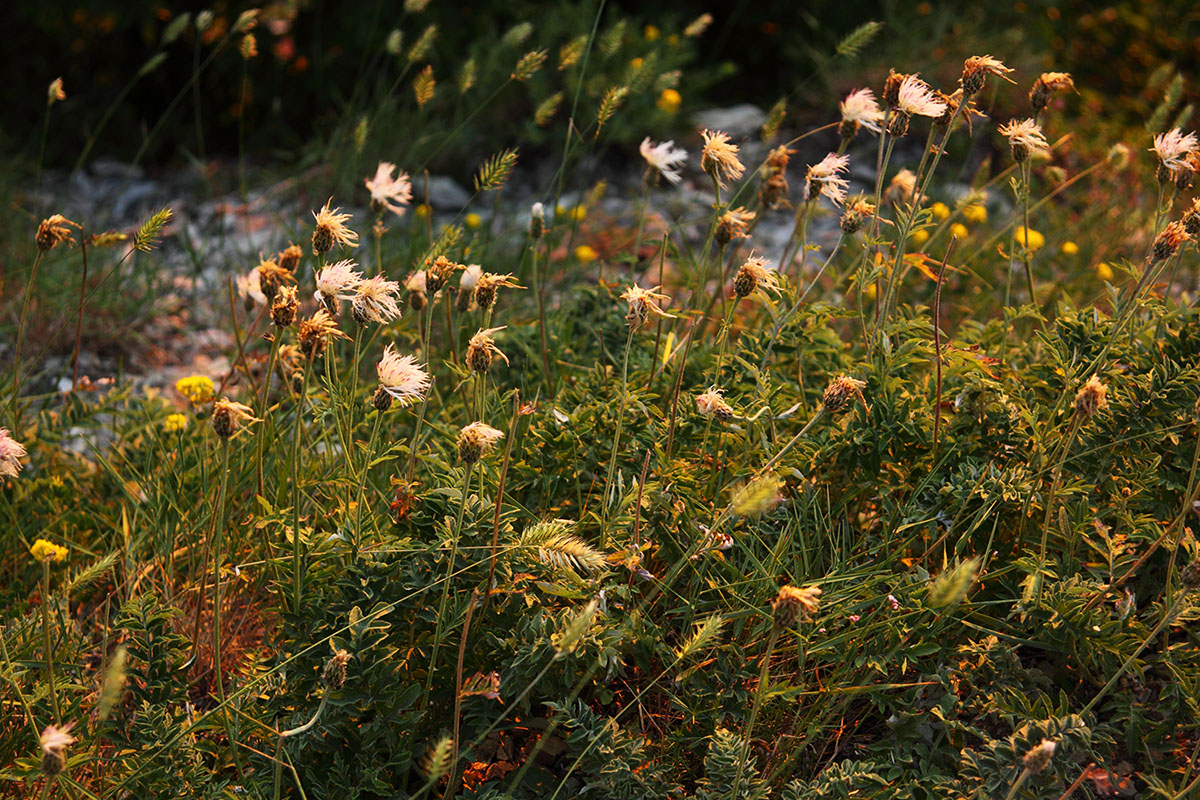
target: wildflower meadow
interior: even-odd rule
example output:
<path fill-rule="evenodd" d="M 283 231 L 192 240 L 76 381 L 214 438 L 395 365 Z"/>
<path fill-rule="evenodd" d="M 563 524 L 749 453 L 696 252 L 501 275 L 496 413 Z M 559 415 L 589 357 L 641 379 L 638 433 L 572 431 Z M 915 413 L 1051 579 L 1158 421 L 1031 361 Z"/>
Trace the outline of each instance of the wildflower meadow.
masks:
<path fill-rule="evenodd" d="M 1053 1 L 965 11 L 938 3 L 745 7 L 621 6 L 602 1 L 534 4 L 280 3 L 18 3 L 21 30 L 43 46 L 23 80 L 5 85 L 22 134 L 0 135 L 8 202 L 0 232 L 0 514 L 0 798 L 676 798 L 680 800 L 1200 798 L 1200 282 L 1200 142 L 1194 130 L 1197 12 L 1129 0 L 1102 12 Z"/>

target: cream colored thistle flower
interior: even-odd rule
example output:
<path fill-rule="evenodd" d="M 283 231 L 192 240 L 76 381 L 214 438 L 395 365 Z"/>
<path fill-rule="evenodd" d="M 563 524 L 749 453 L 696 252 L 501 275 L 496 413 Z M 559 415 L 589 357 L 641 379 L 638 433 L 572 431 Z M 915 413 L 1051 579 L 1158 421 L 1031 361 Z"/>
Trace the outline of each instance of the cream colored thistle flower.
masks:
<path fill-rule="evenodd" d="M 253 416 L 253 410 L 247 405 L 224 398 L 214 403 L 211 421 L 214 431 L 223 439 L 227 439 L 239 430 L 244 423 L 262 422 L 261 420 Z"/>
<path fill-rule="evenodd" d="M 352 302 L 352 307 L 355 318 L 360 324 L 371 321 L 381 324 L 387 324 L 401 315 L 401 309 L 398 302 L 399 293 L 401 288 L 398 282 L 388 280 L 380 275 L 359 282 L 355 289 L 355 293 Z"/>
<path fill-rule="evenodd" d="M 239 296 L 256 304 L 266 304 L 266 298 L 261 288 L 261 279 L 258 267 L 257 266 L 244 275 L 239 275 L 234 279 Z"/>
<path fill-rule="evenodd" d="M 1158 156 L 1161 166 L 1174 173 L 1186 165 L 1188 157 L 1199 149 L 1196 132 L 1192 132 L 1185 135 L 1180 129 L 1175 128 L 1167 132 L 1154 136 L 1152 151 Z"/>
<path fill-rule="evenodd" d="M 684 149 L 675 147 L 673 141 L 654 144 L 647 136 L 640 145 L 640 153 L 652 169 L 656 171 L 672 184 L 678 184 L 682 179 L 678 169 L 687 159 L 687 153 Z"/>
<path fill-rule="evenodd" d="M 840 205 L 845 201 L 848 181 L 839 175 L 847 171 L 849 163 L 849 156 L 830 153 L 819 163 L 809 167 L 807 173 L 807 192 L 810 199 L 818 195 L 823 195 L 836 205 Z"/>
<path fill-rule="evenodd" d="M 726 188 L 725 180 L 736 180 L 742 177 L 745 168 L 738 157 L 739 147 L 730 143 L 728 134 L 705 129 L 701 134 L 704 141 L 701 165 L 704 171 L 714 176 L 721 188 Z"/>
<path fill-rule="evenodd" d="M 365 179 L 364 184 L 371 194 L 371 206 L 378 213 L 387 210 L 399 216 L 403 214 L 412 197 L 412 185 L 408 174 L 402 171 L 393 178 L 393 173 L 398 168 L 390 162 L 380 162 L 374 177 Z"/>
<path fill-rule="evenodd" d="M 0 428 L 0 475 L 16 478 L 22 467 L 21 459 L 27 456 L 27 452 L 24 446 L 11 437 L 9 430 Z"/>
<path fill-rule="evenodd" d="M 936 118 L 941 116 L 946 110 L 946 105 L 934 96 L 931 87 L 915 75 L 909 75 L 904 79 L 899 88 L 897 109 L 910 116 L 915 115 Z"/>
<path fill-rule="evenodd" d="M 657 292 L 659 285 L 647 290 L 635 285 L 630 287 L 621 295 L 621 299 L 627 301 L 629 307 L 626 317 L 627 324 L 633 329 L 641 327 L 653 316 L 669 318 L 675 317 L 664 311 L 658 303 L 670 300 L 668 296 Z"/>
<path fill-rule="evenodd" d="M 335 302 L 339 300 L 353 300 L 358 287 L 362 282 L 362 273 L 354 269 L 357 265 L 353 260 L 343 260 L 323 267 L 317 276 L 315 299 L 322 304 Z"/>
<path fill-rule="evenodd" d="M 66 748 L 77 740 L 69 732 L 74 723 L 70 723 L 62 727 L 51 725 L 45 728 L 40 736 L 41 758 L 41 770 L 48 776 L 55 776 L 62 772 L 66 765 Z"/>
<path fill-rule="evenodd" d="M 701 416 L 712 419 L 716 419 L 723 422 L 731 420 L 734 415 L 733 409 L 722 397 L 722 390 L 716 386 L 711 386 L 708 390 L 696 397 L 696 403 L 697 411 Z"/>
<path fill-rule="evenodd" d="M 737 297 L 742 298 L 748 296 L 758 289 L 777 294 L 781 291 L 778 273 L 772 264 L 765 258 L 754 256 L 753 252 L 740 267 L 735 275 L 733 283 L 734 291 Z"/>
<path fill-rule="evenodd" d="M 839 105 L 843 124 L 842 138 L 851 138 L 846 136 L 846 130 L 851 131 L 851 136 L 861 127 L 875 133 L 881 133 L 884 115 L 878 104 L 874 94 L 869 88 L 853 90 Z"/>
<path fill-rule="evenodd" d="M 1031 118 L 1019 121 L 1012 121 L 998 128 L 999 132 L 1008 138 L 1014 160 L 1020 163 L 1026 160 L 1031 154 L 1046 152 L 1049 146 L 1040 126 Z"/>
<path fill-rule="evenodd" d="M 312 242 L 314 254 L 319 255 L 330 251 L 336 245 L 353 248 L 358 246 L 358 234 L 347 226 L 346 222 L 350 220 L 352 215 L 348 213 L 341 213 L 341 208 L 331 208 L 331 197 L 319 212 L 313 212 L 315 220 L 315 228 L 312 237 Z"/>
<path fill-rule="evenodd" d="M 380 386 L 390 397 L 399 403 L 401 407 L 405 407 L 421 399 L 430 386 L 430 377 L 412 355 L 399 355 L 392 344 L 388 344 L 384 349 L 381 359 L 377 364 L 377 373 Z"/>
<path fill-rule="evenodd" d="M 482 455 L 491 449 L 504 436 L 503 432 L 477 421 L 470 424 L 461 429 L 458 439 L 458 447 L 460 459 L 465 464 L 472 465 L 478 461 Z"/>

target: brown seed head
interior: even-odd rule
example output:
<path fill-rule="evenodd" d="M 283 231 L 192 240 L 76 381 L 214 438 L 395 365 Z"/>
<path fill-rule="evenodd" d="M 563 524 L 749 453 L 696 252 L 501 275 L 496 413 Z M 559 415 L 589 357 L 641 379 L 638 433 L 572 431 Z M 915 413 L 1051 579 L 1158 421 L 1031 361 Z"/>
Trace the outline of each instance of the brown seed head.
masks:
<path fill-rule="evenodd" d="M 505 364 L 509 363 L 508 359 L 495 343 L 492 335 L 504 329 L 505 325 L 485 330 L 480 330 L 470 338 L 465 357 L 466 363 L 470 370 L 476 373 L 486 373 L 490 368 L 494 357 L 499 357 Z"/>
<path fill-rule="evenodd" d="M 278 254 L 276 261 L 280 267 L 294 273 L 298 266 L 303 254 L 302 248 L 292 242 L 285 250 Z"/>
<path fill-rule="evenodd" d="M 339 649 L 327 661 L 322 673 L 322 682 L 328 690 L 337 690 L 342 688 L 345 682 L 347 665 L 351 658 L 351 654 L 344 649 Z"/>
<path fill-rule="evenodd" d="M 524 289 L 516 281 L 512 274 L 497 274 L 484 272 L 479 277 L 474 292 L 474 301 L 479 308 L 484 311 L 490 310 L 495 302 L 498 288 L 503 287 L 507 288 Z"/>
<path fill-rule="evenodd" d="M 1085 419 L 1090 419 L 1097 412 L 1107 407 L 1107 388 L 1099 379 L 1097 375 L 1093 375 L 1078 391 L 1073 402 L 1074 412 Z"/>
<path fill-rule="evenodd" d="M 889 69 L 889 74 L 885 82 L 882 94 L 882 98 L 887 105 L 893 109 L 897 107 L 899 103 L 899 90 L 905 79 L 909 77 L 909 74 L 895 72 L 894 69 Z"/>
<path fill-rule="evenodd" d="M 260 290 L 268 303 L 272 303 L 281 286 L 295 283 L 296 279 L 292 272 L 283 268 L 274 260 L 266 259 L 258 265 L 257 270 Z"/>
<path fill-rule="evenodd" d="M 784 629 L 791 628 L 800 620 L 810 621 L 819 609 L 819 600 L 822 590 L 817 587 L 808 587 L 802 588 L 786 585 L 781 587 L 776 597 L 772 602 L 772 607 L 775 625 Z"/>
<path fill-rule="evenodd" d="M 1003 63 L 989 55 L 969 57 L 964 63 L 960 83 L 964 95 L 969 96 L 976 94 L 982 90 L 988 75 L 994 75 L 1012 81 L 1006 77 L 1006 73 L 1012 73 L 1012 69 L 1006 67 Z"/>
<path fill-rule="evenodd" d="M 1192 205 L 1184 212 L 1181 221 L 1186 233 L 1193 238 L 1200 236 L 1200 196 L 1193 199 Z"/>
<path fill-rule="evenodd" d="M 284 328 L 294 324 L 300 306 L 296 286 L 284 286 L 279 288 L 272 303 L 271 309 L 272 321 L 278 328 Z"/>
<path fill-rule="evenodd" d="M 214 431 L 221 439 L 229 439 L 246 422 L 258 422 L 262 421 L 253 416 L 251 408 L 244 404 L 232 401 L 227 398 L 222 398 L 214 403 L 211 422 Z"/>
<path fill-rule="evenodd" d="M 1042 73 L 1035 82 L 1029 95 L 1032 108 L 1035 114 L 1040 113 L 1048 104 L 1054 94 L 1065 91 L 1076 91 L 1070 73 L 1052 72 Z"/>
<path fill-rule="evenodd" d="M 73 227 L 79 229 L 83 227 L 59 214 L 55 214 L 40 223 L 35 238 L 36 244 L 40 251 L 46 252 L 65 242 L 72 246 L 76 243 L 70 228 Z"/>
<path fill-rule="evenodd" d="M 315 255 L 319 255 L 329 252 L 336 245 L 353 248 L 358 246 L 358 234 L 349 228 L 345 223 L 351 219 L 351 213 L 341 213 L 341 208 L 331 208 L 331 198 L 319 212 L 314 212 L 315 222 L 315 227 L 312 239 L 313 250 Z"/>
<path fill-rule="evenodd" d="M 453 262 L 444 256 L 439 256 L 431 262 L 427 260 L 425 270 L 425 287 L 428 294 L 433 296 L 446 284 L 453 272 L 466 269 L 464 265 Z"/>
<path fill-rule="evenodd" d="M 781 290 L 778 273 L 766 259 L 751 254 L 738 270 L 733 281 L 734 294 L 740 298 L 744 298 L 760 288 L 768 292 L 779 294 Z"/>
<path fill-rule="evenodd" d="M 874 204 L 862 198 L 857 198 L 847 204 L 840 220 L 841 230 L 848 235 L 853 234 L 860 230 L 867 220 L 874 216 L 876 210 Z"/>
<path fill-rule="evenodd" d="M 851 378 L 843 375 L 836 378 L 830 383 L 823 395 L 823 408 L 829 413 L 835 415 L 841 414 L 848 409 L 856 397 L 866 405 L 862 390 L 866 384 L 860 380 Z"/>
<path fill-rule="evenodd" d="M 1181 221 L 1173 221 L 1164 228 L 1155 239 L 1152 248 L 1152 259 L 1156 263 L 1171 257 L 1179 250 L 1180 246 L 1190 239 L 1188 232 Z"/>
<path fill-rule="evenodd" d="M 744 238 L 748 236 L 748 224 L 755 218 L 756 214 L 747 210 L 743 207 L 739 207 L 724 212 L 718 219 L 714 234 L 714 238 L 720 246 L 725 246 L 735 238 Z"/>
<path fill-rule="evenodd" d="M 491 449 L 494 444 L 504 437 L 504 433 L 481 422 L 473 422 L 461 429 L 458 439 L 458 448 L 460 460 L 465 464 L 469 466 L 477 462 L 485 452 Z"/>
<path fill-rule="evenodd" d="M 320 309 L 311 318 L 301 321 L 298 327 L 297 336 L 300 346 L 301 352 L 310 360 L 318 356 L 323 352 L 328 341 L 332 338 L 350 339 L 347 335 L 340 330 L 331 314 L 326 309 Z"/>

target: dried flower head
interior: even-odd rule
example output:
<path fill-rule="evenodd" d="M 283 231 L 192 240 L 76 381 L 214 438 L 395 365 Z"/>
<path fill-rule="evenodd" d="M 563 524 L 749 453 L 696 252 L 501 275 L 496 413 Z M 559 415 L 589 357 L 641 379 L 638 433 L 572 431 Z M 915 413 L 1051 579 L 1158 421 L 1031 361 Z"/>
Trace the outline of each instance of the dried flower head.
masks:
<path fill-rule="evenodd" d="M 355 268 L 357 264 L 350 260 L 343 260 L 324 266 L 316 277 L 316 291 L 314 297 L 321 305 L 332 313 L 336 308 L 337 300 L 353 300 L 358 287 L 362 281 L 362 273 Z"/>
<path fill-rule="evenodd" d="M 27 456 L 27 451 L 22 444 L 13 439 L 8 429 L 0 428 L 0 474 L 9 477 L 16 477 L 22 468 L 21 459 Z"/>
<path fill-rule="evenodd" d="M 50 106 L 57 102 L 65 101 L 66 95 L 63 83 L 63 79 L 60 77 L 55 79 L 49 84 L 47 92 L 47 105 Z"/>
<path fill-rule="evenodd" d="M 397 169 L 395 164 L 381 161 L 373 178 L 364 179 L 364 184 L 371 194 L 371 209 L 379 215 L 388 210 L 398 216 L 403 214 L 412 197 L 412 185 L 408 173 L 401 171 L 393 177 Z"/>
<path fill-rule="evenodd" d="M 869 88 L 853 90 L 839 105 L 842 120 L 839 127 L 840 136 L 844 140 L 852 139 L 862 127 L 876 134 L 881 133 L 884 115 L 878 104 L 874 94 Z"/>
<path fill-rule="evenodd" d="M 876 209 L 874 204 L 860 197 L 847 204 L 840 220 L 841 230 L 848 235 L 853 234 L 860 230 L 867 220 L 874 216 Z"/>
<path fill-rule="evenodd" d="M 1184 135 L 1178 127 L 1154 137 L 1152 151 L 1157 155 L 1161 169 L 1173 177 L 1180 169 L 1186 167 L 1189 156 L 1200 149 L 1195 131 Z"/>
<path fill-rule="evenodd" d="M 353 248 L 358 246 L 358 234 L 349 228 L 345 223 L 351 219 L 352 214 L 342 213 L 340 208 L 331 208 L 332 197 L 319 212 L 313 212 L 315 219 L 315 228 L 312 238 L 313 251 L 316 256 L 329 252 L 336 245 Z"/>
<path fill-rule="evenodd" d="M 972 56 L 965 60 L 960 82 L 964 95 L 969 96 L 976 94 L 982 90 L 988 75 L 994 75 L 1013 82 L 1005 75 L 1014 71 L 998 60 L 988 55 L 982 56 Z"/>
<path fill-rule="evenodd" d="M 266 298 L 261 289 L 261 280 L 257 266 L 244 275 L 239 275 L 234 279 L 239 296 L 243 298 L 245 306 L 249 310 L 260 304 L 266 304 Z"/>
<path fill-rule="evenodd" d="M 55 214 L 40 223 L 35 238 L 36 245 L 40 251 L 45 252 L 53 249 L 64 242 L 74 247 L 75 241 L 71 228 L 81 229 L 81 225 L 66 218 L 60 214 Z"/>
<path fill-rule="evenodd" d="M 809 167 L 806 176 L 807 198 L 811 199 L 818 195 L 823 195 L 836 205 L 841 205 L 845 199 L 849 181 L 839 176 L 848 170 L 849 162 L 849 156 L 830 153 L 818 163 Z"/>
<path fill-rule="evenodd" d="M 499 357 L 505 364 L 509 363 L 507 357 L 496 345 L 492 335 L 504 329 L 506 325 L 479 331 L 470 338 L 465 356 L 465 361 L 469 369 L 476 373 L 486 373 L 490 368 L 494 357 Z"/>
<path fill-rule="evenodd" d="M 1057 746 L 1055 740 L 1043 739 L 1041 743 L 1026 753 L 1022 760 L 1024 768 L 1031 773 L 1038 773 L 1044 771 L 1049 765 Z"/>
<path fill-rule="evenodd" d="M 512 274 L 498 274 L 485 272 L 480 275 L 474 290 L 474 301 L 480 309 L 486 311 L 491 309 L 495 302 L 497 294 L 497 289 L 501 287 L 519 289 L 526 288 L 519 285 Z"/>
<path fill-rule="evenodd" d="M 276 260 L 280 267 L 294 274 L 303 256 L 303 251 L 301 247 L 291 242 L 288 247 L 277 255 Z"/>
<path fill-rule="evenodd" d="M 77 740 L 69 732 L 72 724 L 61 727 L 51 725 L 45 728 L 40 736 L 41 758 L 41 771 L 48 777 L 56 776 L 62 772 L 66 765 L 66 748 Z"/>
<path fill-rule="evenodd" d="M 310 318 L 300 322 L 297 329 L 297 338 L 302 353 L 310 360 L 318 356 L 323 352 L 328 341 L 332 338 L 350 339 L 339 329 L 333 317 L 324 309 L 320 309 Z"/>
<path fill-rule="evenodd" d="M 282 268 L 276 261 L 269 259 L 264 259 L 256 268 L 260 291 L 267 302 L 273 302 L 276 294 L 282 286 L 295 283 L 296 279 L 292 271 Z"/>
<path fill-rule="evenodd" d="M 726 188 L 725 180 L 739 180 L 744 173 L 744 166 L 738 157 L 739 147 L 730 143 L 730 137 L 725 133 L 705 129 L 701 134 L 704 142 L 701 163 L 702 169 L 713 177 L 721 188 Z"/>
<path fill-rule="evenodd" d="M 1043 153 L 1049 150 L 1049 146 L 1040 126 L 1033 118 L 1017 121 L 1013 121 L 999 127 L 999 132 L 1008 138 L 1013 158 L 1018 164 L 1022 163 L 1035 153 Z"/>
<path fill-rule="evenodd" d="M 763 183 L 759 192 L 760 198 L 765 208 L 774 208 L 780 205 L 786 204 L 789 194 L 789 187 L 786 172 L 791 156 L 795 152 L 783 144 L 772 149 L 762 168 Z"/>
<path fill-rule="evenodd" d="M 899 88 L 897 110 L 910 116 L 916 115 L 934 118 L 940 117 L 945 110 L 945 104 L 937 100 L 933 95 L 931 87 L 915 75 L 909 75 L 902 82 Z"/>
<path fill-rule="evenodd" d="M 338 649 L 327 661 L 322 672 L 322 681 L 325 687 L 330 690 L 337 690 L 342 688 L 345 682 L 348 662 L 353 658 L 346 649 Z"/>
<path fill-rule="evenodd" d="M 775 625 L 784 629 L 793 627 L 799 620 L 810 621 L 819 610 L 819 600 L 822 590 L 818 587 L 806 587 L 802 588 L 786 585 L 781 587 L 777 595 L 771 603 Z"/>
<path fill-rule="evenodd" d="M 824 392 L 822 402 L 826 412 L 835 415 L 839 414 L 847 410 L 856 398 L 866 404 L 862 391 L 866 384 L 864 381 L 842 375 L 835 378 L 828 386 Z"/>
<path fill-rule="evenodd" d="M 400 316 L 399 293 L 401 288 L 399 282 L 387 280 L 382 274 L 361 281 L 357 284 L 352 302 L 352 315 L 361 326 L 371 322 L 386 324 Z"/>
<path fill-rule="evenodd" d="M 473 422 L 461 429 L 458 439 L 458 449 L 460 460 L 465 464 L 469 466 L 474 464 L 504 436 L 503 432 L 489 426 L 481 422 Z"/>
<path fill-rule="evenodd" d="M 647 290 L 633 284 L 620 297 L 628 303 L 628 310 L 626 316 L 626 321 L 629 327 L 635 330 L 643 325 L 653 316 L 668 318 L 675 316 L 663 311 L 660 302 L 669 301 L 669 296 L 656 292 L 661 287 L 657 286 Z"/>
<path fill-rule="evenodd" d="M 388 344 L 384 349 L 381 359 L 377 364 L 377 374 L 379 382 L 379 388 L 388 398 L 387 406 L 391 406 L 391 401 L 397 401 L 402 408 L 412 404 L 423 398 L 430 385 L 430 377 L 411 355 L 399 355 L 392 344 Z M 378 399 L 375 405 L 378 409 L 379 403 Z"/>
<path fill-rule="evenodd" d="M 1097 375 L 1092 375 L 1089 379 L 1078 391 L 1073 402 L 1074 412 L 1085 419 L 1089 419 L 1099 411 L 1107 407 L 1107 388 L 1100 380 Z"/>
<path fill-rule="evenodd" d="M 737 297 L 743 298 L 748 296 L 758 289 L 777 294 L 781 291 L 779 280 L 779 274 L 767 259 L 755 256 L 753 252 L 739 268 L 734 277 L 733 284 L 734 292 Z"/>
<path fill-rule="evenodd" d="M 708 390 L 696 396 L 696 405 L 698 413 L 702 416 L 724 422 L 730 421 L 734 415 L 733 409 L 722 397 L 722 390 L 716 386 L 710 386 Z"/>
<path fill-rule="evenodd" d="M 1180 221 L 1186 233 L 1193 238 L 1200 236 L 1200 196 L 1193 199 L 1191 206 L 1185 210 Z"/>
<path fill-rule="evenodd" d="M 454 271 L 464 270 L 466 266 L 451 261 L 444 256 L 439 256 L 431 262 L 427 260 L 424 279 L 427 293 L 434 296 L 448 281 Z"/>
<path fill-rule="evenodd" d="M 910 75 L 903 73 L 898 73 L 893 69 L 889 68 L 889 74 L 885 81 L 882 97 L 886 105 L 893 109 L 897 107 L 899 102 L 899 92 L 901 86 Z"/>
<path fill-rule="evenodd" d="M 649 166 L 650 174 L 662 175 L 667 181 L 673 184 L 678 184 L 682 178 L 678 169 L 687 159 L 687 152 L 682 148 L 676 148 L 673 141 L 654 144 L 647 136 L 640 145 L 640 153 Z"/>
<path fill-rule="evenodd" d="M 272 303 L 271 310 L 272 321 L 277 327 L 284 328 L 293 324 L 297 316 L 300 306 L 296 286 L 284 286 L 279 289 Z"/>
<path fill-rule="evenodd" d="M 1183 244 L 1191 238 L 1181 221 L 1171 221 L 1156 237 L 1152 246 L 1152 258 L 1155 263 L 1165 260 L 1174 255 Z"/>
<path fill-rule="evenodd" d="M 1045 109 L 1054 94 L 1065 91 L 1075 91 L 1074 83 L 1069 73 L 1055 72 L 1047 72 L 1041 74 L 1034 84 L 1029 95 L 1032 108 L 1036 115 Z"/>
<path fill-rule="evenodd" d="M 30 548 L 31 555 L 35 561 L 42 563 L 51 562 L 61 562 L 65 560 L 69 553 L 67 548 L 53 543 L 45 539 L 38 538 Z"/>
<path fill-rule="evenodd" d="M 755 212 L 747 211 L 743 206 L 724 211 L 718 218 L 714 233 L 714 238 L 720 246 L 724 246 L 736 238 L 744 238 L 749 236 L 748 225 L 756 216 Z"/>
<path fill-rule="evenodd" d="M 529 230 L 530 237 L 535 240 L 539 240 L 544 236 L 545 230 L 545 213 L 543 204 L 537 201 L 531 208 L 531 214 Z"/>
<path fill-rule="evenodd" d="M 217 435 L 223 439 L 227 439 L 237 432 L 243 423 L 261 422 L 261 420 L 253 416 L 252 409 L 244 404 L 223 398 L 214 402 L 212 417 L 212 426 Z"/>
<path fill-rule="evenodd" d="M 900 170 L 891 180 L 885 194 L 885 198 L 890 202 L 896 205 L 905 205 L 914 203 L 916 191 L 916 175 L 906 168 Z"/>

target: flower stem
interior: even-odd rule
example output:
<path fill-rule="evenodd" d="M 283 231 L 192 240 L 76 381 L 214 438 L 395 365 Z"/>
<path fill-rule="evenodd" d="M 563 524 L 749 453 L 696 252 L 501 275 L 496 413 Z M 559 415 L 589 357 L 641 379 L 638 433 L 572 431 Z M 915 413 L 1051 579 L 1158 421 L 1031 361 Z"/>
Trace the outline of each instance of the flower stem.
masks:
<path fill-rule="evenodd" d="M 458 513 L 451 539 L 451 549 L 444 581 L 443 592 L 436 621 L 434 639 L 429 669 L 428 668 L 425 690 L 425 702 L 428 702 L 436 669 L 438 652 L 440 648 L 443 625 L 445 621 L 452 580 L 470 487 L 474 464 L 464 464 L 464 472 Z"/>
<path fill-rule="evenodd" d="M 56 724 L 61 724 L 62 720 L 61 710 L 55 686 L 55 679 L 51 631 L 50 600 L 50 559 L 45 559 L 42 563 L 43 568 L 42 583 L 42 601 L 41 605 L 44 653 L 46 664 L 49 693 L 54 710 Z"/>
<path fill-rule="evenodd" d="M 611 499 L 610 494 L 613 488 L 612 484 L 628 398 L 628 372 L 629 356 L 635 330 L 633 326 L 629 326 L 624 352 L 621 391 L 621 397 L 612 447 L 605 481 L 602 490 L 604 494 L 601 508 L 602 526 L 600 538 L 600 548 L 604 549 L 608 536 L 608 510 Z"/>

